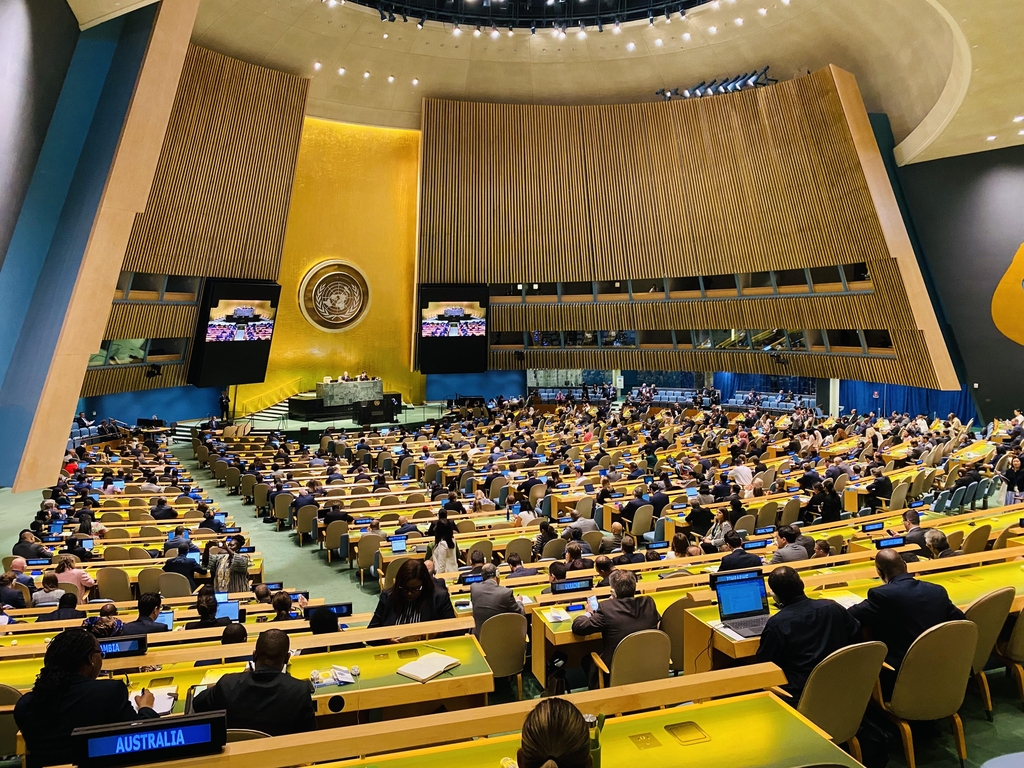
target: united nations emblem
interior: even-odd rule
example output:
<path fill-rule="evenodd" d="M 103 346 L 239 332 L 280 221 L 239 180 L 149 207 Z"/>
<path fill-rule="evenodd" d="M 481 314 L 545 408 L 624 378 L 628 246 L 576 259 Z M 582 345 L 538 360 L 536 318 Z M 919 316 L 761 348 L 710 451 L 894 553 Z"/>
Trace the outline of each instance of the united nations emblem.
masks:
<path fill-rule="evenodd" d="M 308 272 L 301 281 L 298 299 L 301 312 L 308 322 L 320 329 L 329 332 L 339 332 L 357 325 L 368 310 L 370 299 L 369 287 L 365 278 L 353 265 L 337 260 L 320 262 Z"/>

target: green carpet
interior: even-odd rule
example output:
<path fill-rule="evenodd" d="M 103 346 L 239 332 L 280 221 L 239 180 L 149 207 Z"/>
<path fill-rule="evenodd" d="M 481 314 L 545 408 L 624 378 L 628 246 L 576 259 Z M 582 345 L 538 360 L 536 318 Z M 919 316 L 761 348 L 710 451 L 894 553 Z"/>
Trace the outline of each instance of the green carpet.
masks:
<path fill-rule="evenodd" d="M 367 575 L 367 584 L 361 588 L 356 570 L 349 571 L 346 562 L 336 560 L 328 566 L 325 553 L 312 543 L 299 547 L 293 534 L 263 523 L 254 516 L 253 506 L 244 506 L 238 496 L 229 496 L 223 488 L 215 488 L 206 471 L 198 471 L 197 479 L 224 511 L 232 515 L 266 559 L 266 577 L 268 581 L 284 581 L 287 585 L 308 589 L 312 597 L 321 597 L 330 602 L 352 602 L 355 612 L 371 612 L 377 604 L 379 588 Z M 968 748 L 967 766 L 977 768 L 992 757 L 1024 750 L 1024 717 L 1014 682 L 999 669 L 988 674 L 995 706 L 995 719 L 991 724 L 986 720 L 977 691 L 971 685 L 960 713 L 964 725 Z M 955 768 L 959 766 L 951 734 L 945 724 L 922 724 L 914 727 L 917 764 L 921 768 Z M 5 542 L 5 553 L 15 543 L 18 534 L 33 518 L 41 498 L 38 493 L 11 494 L 8 489 L 0 489 L 0 541 Z M 497 681 L 495 694 L 490 699 L 495 703 L 511 700 L 515 697 L 506 681 Z M 177 445 L 172 450 L 192 472 L 196 473 L 190 446 Z M 891 745 L 889 765 L 902 768 L 906 765 L 897 739 Z M 540 695 L 537 681 L 528 673 L 524 682 L 527 696 Z"/>

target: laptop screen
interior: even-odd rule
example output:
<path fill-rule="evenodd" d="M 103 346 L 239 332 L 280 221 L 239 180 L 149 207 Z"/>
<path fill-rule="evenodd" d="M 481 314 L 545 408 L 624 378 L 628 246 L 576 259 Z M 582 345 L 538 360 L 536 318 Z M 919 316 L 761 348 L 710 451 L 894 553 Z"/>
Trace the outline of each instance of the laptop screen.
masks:
<path fill-rule="evenodd" d="M 236 623 L 239 619 L 239 601 L 228 601 L 226 602 L 219 602 L 217 607 L 216 618 L 220 619 L 226 617 Z"/>
<path fill-rule="evenodd" d="M 83 539 L 79 541 L 83 549 L 90 551 L 94 548 L 94 539 Z"/>
<path fill-rule="evenodd" d="M 720 617 L 723 621 L 759 615 L 767 615 L 769 611 L 767 595 L 764 579 L 760 571 L 741 574 L 736 574 L 736 578 L 717 578 L 715 587 L 718 600 Z"/>
<path fill-rule="evenodd" d="M 50 523 L 50 532 L 55 535 L 62 533 L 65 522 L 66 521 L 60 520 Z"/>
<path fill-rule="evenodd" d="M 202 553 L 198 552 L 190 552 L 185 556 L 191 560 L 198 565 L 202 564 L 201 563 Z"/>
<path fill-rule="evenodd" d="M 162 611 L 158 614 L 157 621 L 158 622 L 165 625 L 168 630 L 173 630 L 174 613 L 172 609 L 168 611 Z"/>
<path fill-rule="evenodd" d="M 391 542 L 391 549 L 392 553 L 403 553 L 407 551 L 407 543 L 405 538 L 401 537 L 396 539 Z"/>

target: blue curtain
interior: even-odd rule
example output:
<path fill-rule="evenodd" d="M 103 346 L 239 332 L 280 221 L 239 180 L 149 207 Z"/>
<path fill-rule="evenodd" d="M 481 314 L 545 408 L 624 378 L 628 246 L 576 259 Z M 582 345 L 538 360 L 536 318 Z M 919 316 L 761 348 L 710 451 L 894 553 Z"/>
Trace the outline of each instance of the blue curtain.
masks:
<path fill-rule="evenodd" d="M 945 419 L 949 413 L 954 413 L 963 423 L 978 416 L 973 400 L 966 386 L 958 391 L 944 391 L 870 382 L 842 380 L 840 384 L 839 402 L 844 408 L 845 415 L 855 408 L 860 413 L 874 412 L 886 415 L 894 410 L 912 415 L 924 414 L 930 419 L 936 418 Z"/>
<path fill-rule="evenodd" d="M 714 388 L 720 391 L 723 402 L 733 397 L 736 394 L 738 374 L 729 372 L 715 372 L 713 378 L 713 384 Z"/>

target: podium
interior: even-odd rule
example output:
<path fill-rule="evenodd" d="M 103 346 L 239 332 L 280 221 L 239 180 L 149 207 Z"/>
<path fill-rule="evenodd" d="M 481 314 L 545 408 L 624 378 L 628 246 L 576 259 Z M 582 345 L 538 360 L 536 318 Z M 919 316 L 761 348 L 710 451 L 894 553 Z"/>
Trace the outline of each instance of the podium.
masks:
<path fill-rule="evenodd" d="M 378 400 L 383 398 L 383 383 L 381 379 L 373 379 L 368 381 L 349 381 L 321 382 L 316 384 L 316 397 L 321 400 L 324 407 L 345 406 L 368 400 Z"/>

